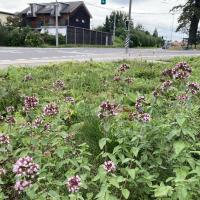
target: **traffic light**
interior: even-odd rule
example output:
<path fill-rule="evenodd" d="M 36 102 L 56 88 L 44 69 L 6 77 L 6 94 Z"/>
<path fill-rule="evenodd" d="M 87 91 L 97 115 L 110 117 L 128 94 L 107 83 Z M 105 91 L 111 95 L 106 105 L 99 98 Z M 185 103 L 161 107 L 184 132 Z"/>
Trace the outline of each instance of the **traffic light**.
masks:
<path fill-rule="evenodd" d="M 129 21 L 127 19 L 125 22 L 125 30 L 128 31 L 129 29 Z"/>
<path fill-rule="evenodd" d="M 106 4 L 106 0 L 101 0 L 101 4 L 104 5 Z"/>

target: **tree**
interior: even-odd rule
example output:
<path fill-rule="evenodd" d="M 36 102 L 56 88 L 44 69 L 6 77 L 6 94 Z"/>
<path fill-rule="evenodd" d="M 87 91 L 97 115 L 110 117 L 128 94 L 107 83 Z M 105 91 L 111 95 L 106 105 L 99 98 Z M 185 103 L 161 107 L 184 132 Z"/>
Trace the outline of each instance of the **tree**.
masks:
<path fill-rule="evenodd" d="M 156 28 L 155 29 L 153 33 L 153 37 L 158 37 L 158 32 Z"/>
<path fill-rule="evenodd" d="M 22 20 L 21 16 L 17 15 L 13 16 L 8 16 L 7 19 L 6 26 L 17 27 L 21 27 L 22 25 Z"/>
<path fill-rule="evenodd" d="M 187 0 L 187 2 L 183 5 L 179 5 L 173 8 L 172 11 L 181 10 L 182 12 L 178 20 L 179 26 L 177 27 L 177 31 L 181 31 L 189 34 L 188 44 L 191 45 L 195 44 L 196 45 L 197 34 L 199 21 L 200 21 L 200 0 Z"/>

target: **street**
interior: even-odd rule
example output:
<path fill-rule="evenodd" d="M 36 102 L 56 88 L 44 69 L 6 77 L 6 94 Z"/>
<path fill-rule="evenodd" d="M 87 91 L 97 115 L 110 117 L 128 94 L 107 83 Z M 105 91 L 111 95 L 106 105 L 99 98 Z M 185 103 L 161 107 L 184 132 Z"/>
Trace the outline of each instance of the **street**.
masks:
<path fill-rule="evenodd" d="M 43 64 L 64 62 L 65 61 L 84 61 L 88 60 L 103 61 L 108 61 L 126 59 L 134 59 L 155 60 L 163 60 L 172 58 L 178 56 L 200 56 L 200 51 L 196 50 L 174 50 L 152 49 L 130 49 L 128 55 L 125 54 L 125 49 L 119 48 L 18 48 L 0 47 L 0 68 L 7 67 L 11 65 L 20 66 L 35 66 Z"/>

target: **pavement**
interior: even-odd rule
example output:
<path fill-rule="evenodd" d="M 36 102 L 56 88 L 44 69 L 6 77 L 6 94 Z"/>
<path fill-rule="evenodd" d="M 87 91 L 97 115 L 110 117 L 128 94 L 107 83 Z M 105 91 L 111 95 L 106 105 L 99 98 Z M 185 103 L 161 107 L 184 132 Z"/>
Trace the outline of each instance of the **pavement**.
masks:
<path fill-rule="evenodd" d="M 139 59 L 156 61 L 157 60 L 164 60 L 179 56 L 200 56 L 200 51 L 196 50 L 174 50 L 152 49 L 130 49 L 128 54 L 125 53 L 125 49 L 121 48 L 24 48 L 4 47 L 0 47 L 0 68 L 4 68 L 12 65 L 17 66 L 34 66 L 47 64 L 52 63 L 58 63 L 68 61 L 85 61 L 89 60 L 102 61 L 110 61 L 126 59 Z"/>

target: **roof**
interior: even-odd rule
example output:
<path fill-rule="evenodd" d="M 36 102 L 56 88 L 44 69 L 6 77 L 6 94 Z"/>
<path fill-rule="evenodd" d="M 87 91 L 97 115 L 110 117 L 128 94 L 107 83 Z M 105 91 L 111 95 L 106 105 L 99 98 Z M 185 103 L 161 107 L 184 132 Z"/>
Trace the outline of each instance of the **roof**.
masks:
<path fill-rule="evenodd" d="M 15 14 L 7 12 L 1 11 L 0 10 L 0 14 L 10 15 L 14 16 Z"/>
<path fill-rule="evenodd" d="M 89 16 L 92 17 L 89 11 L 85 5 L 86 4 L 82 1 L 75 1 L 73 2 L 58 2 L 59 6 L 59 10 L 61 14 L 70 14 L 77 10 L 80 6 L 84 6 Z M 54 10 L 55 2 L 49 2 L 51 3 L 46 3 L 34 4 L 38 6 L 38 8 L 36 12 L 36 14 L 50 14 L 54 13 Z M 22 11 L 21 14 L 28 14 L 26 13 L 31 11 L 31 10 L 30 6 L 29 7 Z M 33 4 L 29 4 L 31 5 Z"/>

